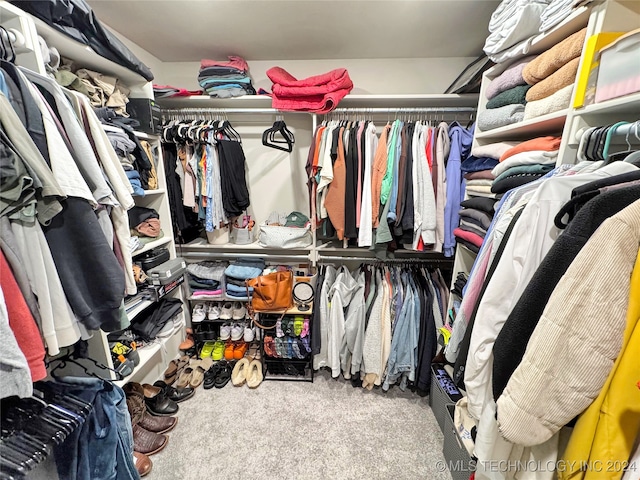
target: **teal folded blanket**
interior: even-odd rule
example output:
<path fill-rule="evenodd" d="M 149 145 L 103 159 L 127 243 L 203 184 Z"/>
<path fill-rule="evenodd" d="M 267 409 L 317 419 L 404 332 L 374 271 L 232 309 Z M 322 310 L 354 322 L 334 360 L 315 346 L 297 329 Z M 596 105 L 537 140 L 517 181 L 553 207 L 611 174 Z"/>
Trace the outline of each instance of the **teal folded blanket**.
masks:
<path fill-rule="evenodd" d="M 524 105 L 527 103 L 526 98 L 526 93 L 531 87 L 531 85 L 520 85 L 500 93 L 487 102 L 486 107 L 488 109 L 493 109 L 512 104 L 520 104 Z"/>

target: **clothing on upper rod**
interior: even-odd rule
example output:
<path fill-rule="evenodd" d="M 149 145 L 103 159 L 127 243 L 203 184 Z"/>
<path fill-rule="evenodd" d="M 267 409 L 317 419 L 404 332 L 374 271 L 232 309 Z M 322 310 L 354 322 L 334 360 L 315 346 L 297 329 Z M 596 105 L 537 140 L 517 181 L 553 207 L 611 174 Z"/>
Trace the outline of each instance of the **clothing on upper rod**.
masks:
<path fill-rule="evenodd" d="M 319 237 L 347 240 L 359 246 L 381 251 L 392 251 L 403 246 L 411 250 L 442 252 L 447 256 L 453 256 L 453 230 L 457 225 L 457 214 L 463 194 L 460 164 L 469 154 L 473 129 L 468 130 L 456 123 L 450 126 L 442 121 L 436 128 L 420 121 L 408 122 L 397 120 L 383 128 L 378 139 L 374 123 L 366 120 L 352 121 L 327 120 L 317 128 L 308 156 L 306 168 L 309 178 L 311 210 L 316 217 Z"/>

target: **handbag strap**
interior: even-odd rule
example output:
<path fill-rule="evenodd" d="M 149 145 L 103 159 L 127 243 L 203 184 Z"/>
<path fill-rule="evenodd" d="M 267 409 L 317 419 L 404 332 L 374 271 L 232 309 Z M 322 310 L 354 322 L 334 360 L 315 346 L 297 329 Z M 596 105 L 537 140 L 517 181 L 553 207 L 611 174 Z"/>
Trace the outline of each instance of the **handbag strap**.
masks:
<path fill-rule="evenodd" d="M 251 301 L 247 301 L 247 311 L 249 316 L 254 324 L 260 328 L 264 330 L 276 329 L 276 323 L 272 326 L 266 326 L 261 324 L 258 320 L 258 315 L 253 309 Z M 248 285 L 246 281 L 245 284 L 247 294 L 247 298 L 250 298 L 250 293 L 248 289 Z M 285 309 L 282 314 L 279 320 L 282 320 L 286 314 L 287 310 Z"/>

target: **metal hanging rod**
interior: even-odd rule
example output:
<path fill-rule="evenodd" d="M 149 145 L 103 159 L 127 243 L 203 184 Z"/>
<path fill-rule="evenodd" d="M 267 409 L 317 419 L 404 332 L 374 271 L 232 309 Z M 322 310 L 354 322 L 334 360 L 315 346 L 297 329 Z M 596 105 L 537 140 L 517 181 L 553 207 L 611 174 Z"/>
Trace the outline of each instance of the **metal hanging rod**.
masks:
<path fill-rule="evenodd" d="M 474 107 L 405 107 L 391 108 L 376 107 L 372 108 L 337 108 L 327 114 L 328 115 L 335 114 L 342 114 L 357 113 L 361 114 L 370 113 L 475 113 L 477 109 Z"/>
<path fill-rule="evenodd" d="M 342 256 L 330 256 L 318 255 L 318 263 L 333 262 L 358 261 L 364 263 L 404 263 L 427 264 L 453 264 L 453 259 L 433 258 L 404 258 L 382 259 L 375 257 L 364 257 Z"/>
<path fill-rule="evenodd" d="M 222 116 L 232 114 L 256 114 L 273 115 L 296 114 L 308 114 L 308 112 L 290 111 L 282 111 L 277 109 L 269 108 L 201 108 L 191 107 L 189 108 L 173 108 L 161 109 L 161 114 L 169 116 L 202 115 L 217 115 Z"/>

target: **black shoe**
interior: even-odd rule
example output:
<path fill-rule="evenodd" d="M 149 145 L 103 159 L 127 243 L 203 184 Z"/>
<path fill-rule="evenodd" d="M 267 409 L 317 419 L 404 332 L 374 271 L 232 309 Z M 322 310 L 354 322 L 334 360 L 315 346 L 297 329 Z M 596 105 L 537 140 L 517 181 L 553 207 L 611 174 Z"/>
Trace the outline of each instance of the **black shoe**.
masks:
<path fill-rule="evenodd" d="M 144 384 L 143 386 L 144 390 L 145 402 L 148 410 L 151 414 L 161 416 L 171 416 L 176 414 L 179 408 L 176 402 L 167 397 L 167 396 L 160 387 Z"/>
<path fill-rule="evenodd" d="M 182 388 L 177 389 L 167 384 L 164 381 L 160 380 L 154 383 L 154 386 L 158 387 L 162 389 L 164 394 L 171 400 L 177 403 L 187 400 L 195 395 L 195 390 L 189 386 Z"/>
<path fill-rule="evenodd" d="M 232 373 L 232 366 L 229 362 L 224 362 L 221 367 L 215 379 L 215 388 L 223 388 L 230 381 Z"/>
<path fill-rule="evenodd" d="M 204 376 L 203 389 L 210 389 L 214 387 L 217 378 L 222 368 L 224 361 L 219 361 L 211 367 L 205 372 Z"/>

